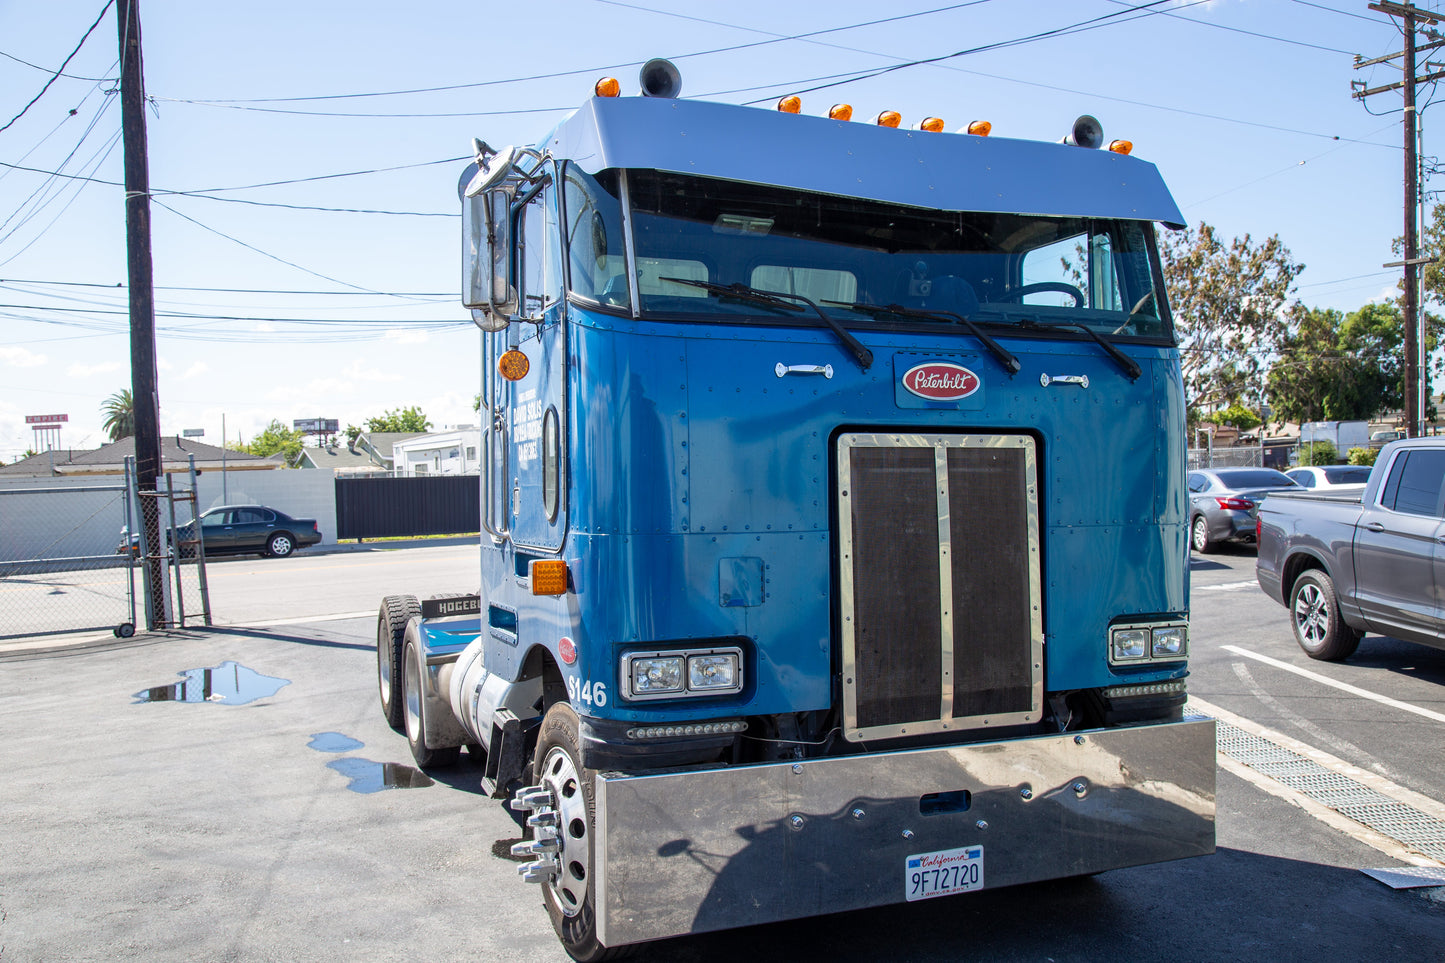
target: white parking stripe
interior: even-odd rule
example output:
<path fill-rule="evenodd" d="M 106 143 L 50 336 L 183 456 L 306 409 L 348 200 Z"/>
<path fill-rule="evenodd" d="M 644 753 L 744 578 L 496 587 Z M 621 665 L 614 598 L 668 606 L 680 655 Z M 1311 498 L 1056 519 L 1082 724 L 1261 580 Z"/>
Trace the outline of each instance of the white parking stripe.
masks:
<path fill-rule="evenodd" d="M 1360 697 L 1436 721 L 1445 723 L 1445 713 L 1437 712 L 1397 700 L 1335 680 L 1323 675 L 1232 645 L 1223 645 L 1223 650 L 1254 660 Z"/>
<path fill-rule="evenodd" d="M 1200 591 L 1231 591 L 1257 587 L 1257 582 L 1254 580 L 1250 580 L 1209 585 L 1193 586 L 1194 589 Z"/>
<path fill-rule="evenodd" d="M 214 623 L 219 627 L 246 628 L 260 628 L 306 624 L 310 623 L 335 621 L 374 617 L 376 612 L 368 611 L 261 621 L 238 623 L 228 623 L 221 621 Z"/>

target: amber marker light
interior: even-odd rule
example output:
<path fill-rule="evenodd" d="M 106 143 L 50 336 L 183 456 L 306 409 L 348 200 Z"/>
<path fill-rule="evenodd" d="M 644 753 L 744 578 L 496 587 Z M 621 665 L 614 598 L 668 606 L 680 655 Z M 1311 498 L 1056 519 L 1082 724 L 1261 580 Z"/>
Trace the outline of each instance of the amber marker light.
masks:
<path fill-rule="evenodd" d="M 568 585 L 568 570 L 566 562 L 562 560 L 540 559 L 529 562 L 529 578 L 531 585 L 531 594 L 535 596 L 559 596 L 567 593 Z"/>
<path fill-rule="evenodd" d="M 854 109 L 849 104 L 843 103 L 833 105 L 830 109 L 828 115 L 830 119 L 840 121 L 851 121 Z"/>
<path fill-rule="evenodd" d="M 502 377 L 509 381 L 520 381 L 529 373 L 530 363 L 526 354 L 516 349 L 510 349 L 501 356 L 498 362 L 498 370 Z"/>
<path fill-rule="evenodd" d="M 780 99 L 777 103 L 777 111 L 793 114 L 800 114 L 802 103 L 800 97 L 794 95 L 790 95 Z"/>
<path fill-rule="evenodd" d="M 1133 145 L 1131 141 L 1119 139 L 1111 142 L 1108 146 L 1108 150 L 1119 154 L 1128 155 L 1132 152 Z"/>
<path fill-rule="evenodd" d="M 875 123 L 879 126 L 894 128 L 900 127 L 901 121 L 901 114 L 895 111 L 889 110 L 884 110 L 876 118 Z"/>
<path fill-rule="evenodd" d="M 990 135 L 992 128 L 991 122 L 984 120 L 976 120 L 969 123 L 966 128 L 967 133 L 973 135 L 986 137 Z"/>
<path fill-rule="evenodd" d="M 621 91 L 620 82 L 615 78 L 609 77 L 605 77 L 598 80 L 595 85 L 594 89 L 596 96 L 603 97 L 614 98 L 620 96 Z"/>
<path fill-rule="evenodd" d="M 935 132 L 942 132 L 945 127 L 945 123 L 943 119 L 936 117 L 928 117 L 919 122 L 918 129 L 922 131 Z"/>

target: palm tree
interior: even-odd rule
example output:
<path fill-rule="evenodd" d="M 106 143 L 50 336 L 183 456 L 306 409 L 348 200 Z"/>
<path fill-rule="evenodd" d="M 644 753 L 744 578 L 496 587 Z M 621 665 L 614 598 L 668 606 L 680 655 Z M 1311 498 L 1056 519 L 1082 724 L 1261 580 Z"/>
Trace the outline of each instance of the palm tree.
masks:
<path fill-rule="evenodd" d="M 108 432 L 110 440 L 114 441 L 133 435 L 135 431 L 135 420 L 132 394 L 129 389 L 122 389 L 109 397 L 101 406 L 101 411 L 107 416 L 101 428 Z"/>

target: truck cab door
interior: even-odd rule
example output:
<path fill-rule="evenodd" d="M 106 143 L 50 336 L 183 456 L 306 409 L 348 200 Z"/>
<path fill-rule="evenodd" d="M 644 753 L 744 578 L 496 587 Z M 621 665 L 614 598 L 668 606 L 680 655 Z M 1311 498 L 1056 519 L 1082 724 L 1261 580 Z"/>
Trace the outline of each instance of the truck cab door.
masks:
<path fill-rule="evenodd" d="M 518 213 L 517 228 L 522 315 L 527 319 L 511 326 L 516 348 L 527 358 L 526 375 L 509 383 L 507 413 L 507 514 L 511 538 L 520 548 L 549 552 L 561 550 L 567 526 L 563 432 L 566 426 L 567 314 L 563 289 L 560 233 L 555 186 L 550 182 Z"/>
<path fill-rule="evenodd" d="M 1441 639 L 1445 624 L 1440 592 L 1445 591 L 1445 545 L 1440 544 L 1445 525 L 1445 449 L 1414 449 L 1397 451 L 1373 505 L 1364 505 L 1353 542 L 1356 594 L 1363 616 L 1374 631 L 1410 641 L 1431 643 Z"/>

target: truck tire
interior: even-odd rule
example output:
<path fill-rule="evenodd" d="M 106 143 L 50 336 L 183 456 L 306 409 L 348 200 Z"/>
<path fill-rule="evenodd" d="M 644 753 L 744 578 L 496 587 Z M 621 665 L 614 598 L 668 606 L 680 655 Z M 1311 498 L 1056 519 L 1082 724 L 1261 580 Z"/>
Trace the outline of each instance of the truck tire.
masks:
<path fill-rule="evenodd" d="M 461 746 L 441 747 L 430 747 L 426 740 L 426 722 L 427 702 L 424 689 L 424 677 L 425 669 L 421 647 L 410 631 L 405 644 L 403 674 L 404 680 L 405 730 L 413 757 L 418 767 L 424 770 L 449 767 L 456 764 L 460 756 Z"/>
<path fill-rule="evenodd" d="M 1345 623 L 1339 610 L 1339 602 L 1331 577 L 1321 570 L 1312 569 L 1303 572 L 1295 582 L 1290 592 L 1290 605 L 1291 621 L 1296 641 L 1310 658 L 1326 661 L 1341 661 L 1354 653 L 1362 636 Z"/>
<path fill-rule="evenodd" d="M 569 955 L 579 963 L 588 963 L 619 958 L 628 954 L 632 947 L 605 947 L 598 943 L 595 910 L 595 894 L 592 886 L 595 851 L 594 828 L 595 771 L 580 768 L 578 717 L 570 705 L 561 701 L 547 710 L 540 727 L 533 769 L 533 784 L 550 790 L 556 800 L 560 843 L 558 877 L 542 884 L 545 907 L 557 935 Z"/>
<path fill-rule="evenodd" d="M 405 630 L 410 619 L 420 615 L 420 604 L 413 595 L 384 597 L 378 614 L 376 647 L 379 699 L 383 714 L 391 728 L 399 733 L 404 731 L 404 703 L 402 662 Z"/>
<path fill-rule="evenodd" d="M 1210 537 L 1208 522 L 1204 515 L 1195 517 L 1191 525 L 1191 545 L 1194 550 L 1202 554 L 1209 554 L 1215 552 L 1218 543 Z"/>

